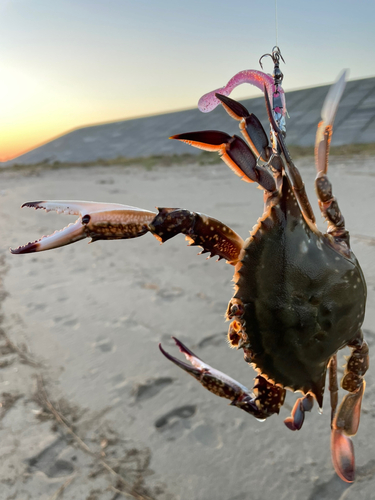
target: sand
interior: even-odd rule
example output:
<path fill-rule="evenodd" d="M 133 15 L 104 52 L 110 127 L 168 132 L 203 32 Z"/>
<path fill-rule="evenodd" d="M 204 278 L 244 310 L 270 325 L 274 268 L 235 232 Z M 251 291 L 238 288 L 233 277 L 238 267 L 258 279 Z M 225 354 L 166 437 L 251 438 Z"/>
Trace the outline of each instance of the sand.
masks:
<path fill-rule="evenodd" d="M 369 369 L 360 429 L 354 440 L 357 464 L 357 481 L 349 486 L 334 474 L 330 457 L 330 413 L 327 393 L 322 416 L 315 406 L 300 432 L 291 433 L 283 424 L 297 396 L 290 392 L 281 413 L 261 423 L 211 394 L 160 354 L 158 342 L 173 355 L 178 355 L 170 335 L 178 337 L 202 359 L 251 387 L 255 372 L 243 361 L 242 352 L 229 349 L 226 342 L 225 308 L 232 295 L 232 266 L 201 256 L 179 236 L 162 246 L 149 234 L 135 240 L 87 244 L 87 240 L 60 249 L 29 255 L 11 255 L 7 250 L 63 227 L 76 218 L 20 208 L 22 202 L 43 199 L 76 199 L 124 203 L 152 210 L 154 206 L 181 207 L 206 213 L 225 222 L 245 238 L 262 212 L 262 192 L 240 180 L 223 164 L 209 166 L 158 167 L 153 169 L 105 167 L 65 169 L 0 175 L 0 270 L 1 274 L 0 397 L 0 499 L 32 499 L 111 500 L 123 498 L 150 498 L 164 500 L 193 500 L 371 499 L 375 486 L 374 432 L 375 404 L 374 367 Z M 352 246 L 362 266 L 368 283 L 368 303 L 364 330 L 371 347 L 375 338 L 375 225 L 373 221 L 375 182 L 374 158 L 334 158 L 329 174 L 352 237 Z M 314 168 L 312 158 L 298 162 L 317 214 L 313 190 Z M 63 415 L 66 427 L 55 419 Z"/>

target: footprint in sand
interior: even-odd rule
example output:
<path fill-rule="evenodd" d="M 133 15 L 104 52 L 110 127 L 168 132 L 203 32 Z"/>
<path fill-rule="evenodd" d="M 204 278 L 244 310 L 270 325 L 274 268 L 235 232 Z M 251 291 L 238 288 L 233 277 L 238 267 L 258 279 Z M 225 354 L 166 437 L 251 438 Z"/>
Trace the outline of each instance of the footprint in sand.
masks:
<path fill-rule="evenodd" d="M 67 446 L 63 439 L 58 439 L 43 450 L 37 455 L 27 460 L 29 467 L 29 472 L 41 471 L 49 478 L 63 477 L 64 476 L 71 475 L 75 470 L 73 465 L 69 462 L 58 458 L 60 454 Z"/>
<path fill-rule="evenodd" d="M 212 346 L 216 346 L 223 345 L 224 341 L 224 340 L 227 336 L 227 332 L 223 332 L 205 337 L 197 344 L 198 349 L 199 348 L 203 348 Z"/>
<path fill-rule="evenodd" d="M 95 184 L 107 184 L 111 185 L 114 184 L 115 181 L 111 178 L 106 178 L 108 179 L 100 179 L 96 180 Z"/>
<path fill-rule="evenodd" d="M 157 295 L 166 301 L 171 301 L 176 299 L 184 295 L 184 292 L 182 288 L 176 287 L 168 287 L 170 288 L 166 288 L 160 289 L 157 293 Z"/>
<path fill-rule="evenodd" d="M 137 402 L 141 402 L 155 396 L 162 390 L 169 385 L 173 383 L 174 379 L 169 377 L 160 377 L 160 378 L 148 380 L 144 384 L 140 384 L 136 386 L 133 390 L 133 395 Z"/>
<path fill-rule="evenodd" d="M 70 318 L 72 319 L 67 319 L 67 320 L 63 322 L 63 326 L 65 326 L 73 328 L 79 326 L 79 323 L 77 318 Z"/>
<path fill-rule="evenodd" d="M 114 393 L 115 399 L 119 401 L 124 399 L 129 400 L 132 393 L 131 390 L 131 386 L 124 376 L 124 375 L 120 373 L 110 378 L 108 381 L 111 386 L 109 390 Z"/>
<path fill-rule="evenodd" d="M 34 311 L 44 311 L 47 307 L 47 305 L 43 303 L 30 303 L 26 305 L 28 308 Z"/>
<path fill-rule="evenodd" d="M 186 405 L 181 407 L 176 408 L 157 419 L 154 424 L 157 430 L 161 432 L 165 435 L 166 440 L 172 441 L 179 437 L 187 430 L 191 428 L 191 423 L 190 418 L 195 414 L 197 409 L 195 405 Z"/>
<path fill-rule="evenodd" d="M 202 422 L 193 429 L 190 434 L 202 445 L 210 448 L 219 449 L 222 445 L 222 440 L 219 431 L 213 426 L 207 423 Z"/>
<path fill-rule="evenodd" d="M 62 323 L 63 326 L 69 327 L 75 329 L 77 329 L 77 325 L 79 328 L 79 323 L 77 318 L 73 318 L 69 315 L 64 315 L 66 316 L 57 316 L 53 318 L 54 322 L 57 323 Z"/>
<path fill-rule="evenodd" d="M 97 349 L 104 353 L 113 352 L 116 348 L 116 347 L 111 339 L 107 338 L 105 338 L 94 343 L 93 346 Z"/>

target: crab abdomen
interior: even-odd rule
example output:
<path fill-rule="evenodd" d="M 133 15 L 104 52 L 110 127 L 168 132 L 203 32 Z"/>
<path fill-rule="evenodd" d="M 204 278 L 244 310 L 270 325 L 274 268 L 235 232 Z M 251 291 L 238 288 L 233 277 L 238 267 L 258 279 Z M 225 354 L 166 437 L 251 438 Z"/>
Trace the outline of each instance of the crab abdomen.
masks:
<path fill-rule="evenodd" d="M 364 317 L 366 289 L 361 270 L 354 256 L 347 258 L 333 248 L 327 237 L 316 231 L 312 231 L 304 220 L 294 197 L 285 181 L 280 203 L 270 209 L 260 221 L 245 246 L 241 262 L 237 265 L 236 298 L 241 300 L 244 305 L 244 328 L 250 344 L 251 361 L 259 371 L 275 382 L 295 390 L 312 391 L 320 403 L 322 399 L 327 362 L 332 355 L 356 336 Z"/>

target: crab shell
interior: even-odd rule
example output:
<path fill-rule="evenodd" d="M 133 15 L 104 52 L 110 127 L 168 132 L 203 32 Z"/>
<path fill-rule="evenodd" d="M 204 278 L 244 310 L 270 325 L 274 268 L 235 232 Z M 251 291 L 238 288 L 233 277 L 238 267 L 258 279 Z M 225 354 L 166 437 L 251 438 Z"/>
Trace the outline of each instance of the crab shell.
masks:
<path fill-rule="evenodd" d="M 320 407 L 322 406 L 327 365 L 331 356 L 354 339 L 364 320 L 366 293 L 366 285 L 362 271 L 354 254 L 350 251 L 350 256 L 343 255 L 330 237 L 310 228 L 303 216 L 285 175 L 283 181 L 282 195 L 278 204 L 270 208 L 258 221 L 245 245 L 235 271 L 236 290 L 234 298 L 241 301 L 244 307 L 242 318 L 243 330 L 247 334 L 250 347 L 252 364 L 263 376 L 277 384 L 295 391 L 313 392 Z M 245 350 L 245 357 L 250 354 Z"/>

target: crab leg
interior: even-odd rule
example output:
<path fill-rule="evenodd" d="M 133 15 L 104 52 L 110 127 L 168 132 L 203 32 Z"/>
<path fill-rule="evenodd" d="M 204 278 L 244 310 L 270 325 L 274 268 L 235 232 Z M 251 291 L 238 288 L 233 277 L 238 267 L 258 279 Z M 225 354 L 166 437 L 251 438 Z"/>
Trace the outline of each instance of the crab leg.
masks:
<path fill-rule="evenodd" d="M 229 227 L 217 220 L 207 215 L 182 209 L 168 208 L 158 208 L 159 212 L 153 220 L 148 226 L 151 233 L 162 243 L 175 236 L 181 233 L 185 235 L 190 246 L 199 246 L 203 249 L 200 253 L 210 253 L 209 257 L 218 256 L 220 261 L 223 257 L 230 264 L 235 265 L 239 259 L 239 255 L 244 244 L 243 239 Z"/>
<path fill-rule="evenodd" d="M 266 133 L 258 118 L 247 110 L 242 104 L 226 96 L 219 94 L 215 94 L 216 98 L 220 101 L 223 107 L 232 118 L 240 122 L 239 126 L 242 134 L 254 154 L 264 162 L 268 161 L 270 154 L 269 141 Z"/>
<path fill-rule="evenodd" d="M 315 217 L 306 193 L 304 184 L 297 168 L 292 161 L 290 154 L 286 146 L 282 132 L 278 126 L 273 115 L 272 109 L 267 92 L 264 86 L 264 92 L 267 112 L 270 123 L 281 150 L 285 158 L 285 172 L 300 206 L 306 222 L 307 222 L 312 230 L 316 232 L 317 230 L 315 226 Z"/>
<path fill-rule="evenodd" d="M 336 199 L 332 193 L 332 186 L 327 176 L 329 151 L 332 135 L 333 125 L 339 102 L 345 87 L 345 80 L 346 72 L 344 71 L 333 86 L 329 90 L 322 109 L 322 120 L 318 126 L 315 145 L 315 155 L 317 174 L 315 185 L 319 206 L 322 214 L 328 224 L 327 233 L 332 235 L 339 242 L 344 242 L 349 248 L 349 234 L 345 227 L 345 221 L 340 210 Z"/>
<path fill-rule="evenodd" d="M 321 114 L 322 120 L 318 125 L 315 146 L 315 155 L 317 171 L 326 174 L 328 169 L 328 158 L 330 145 L 332 134 L 332 129 L 339 103 L 345 88 L 346 71 L 343 71 L 335 83 L 330 88 L 323 105 Z"/>
<path fill-rule="evenodd" d="M 272 154 L 272 150 L 269 146 L 268 136 L 259 120 L 254 114 L 250 114 L 248 110 L 240 103 L 228 97 L 219 94 L 215 94 L 217 98 L 230 116 L 240 122 L 239 127 L 245 140 L 256 157 L 257 158 L 271 165 L 274 171 L 275 172 L 282 173 L 283 164 L 279 155 Z"/>
<path fill-rule="evenodd" d="M 197 245 L 202 247 L 202 253 L 210 253 L 210 257 L 218 255 L 219 259 L 225 258 L 230 264 L 236 264 L 244 242 L 240 236 L 227 226 L 215 219 L 205 215 L 182 209 L 166 208 L 160 208 L 157 214 L 153 212 L 126 205 L 71 201 L 26 202 L 23 206 L 79 216 L 76 222 L 49 236 L 44 236 L 39 240 L 11 250 L 13 254 L 29 253 L 56 248 L 67 245 L 88 237 L 93 241 L 104 239 L 126 239 L 138 237 L 150 231 L 160 242 L 164 242 L 180 233 L 184 234 L 191 245 Z"/>
<path fill-rule="evenodd" d="M 337 353 L 331 359 L 329 365 L 329 388 L 330 394 L 331 416 L 331 426 L 335 415 L 338 402 L 338 394 L 337 371 Z"/>
<path fill-rule="evenodd" d="M 333 465 L 338 475 L 346 482 L 351 482 L 354 480 L 355 470 L 354 449 L 350 436 L 355 435 L 358 429 L 360 418 L 361 404 L 365 388 L 365 383 L 363 377 L 367 370 L 369 365 L 369 351 L 368 346 L 360 334 L 354 342 L 350 345 L 353 349 L 350 357 L 348 360 L 344 376 L 342 380 L 342 387 L 349 392 L 344 398 L 335 415 L 332 423 L 331 440 L 331 449 Z"/>
<path fill-rule="evenodd" d="M 299 430 L 301 429 L 304 421 L 305 412 L 312 410 L 314 400 L 313 396 L 308 393 L 305 397 L 297 399 L 291 413 L 291 416 L 286 418 L 284 421 L 285 425 L 292 431 Z"/>
<path fill-rule="evenodd" d="M 159 343 L 159 347 L 164 356 L 198 380 L 206 389 L 216 395 L 230 400 L 232 406 L 235 406 L 249 413 L 258 419 L 263 420 L 273 414 L 278 413 L 285 399 L 285 390 L 272 384 L 261 376 L 256 377 L 256 383 L 254 387 L 255 395 L 246 387 L 222 372 L 219 371 L 207 364 L 200 359 L 181 342 L 174 337 L 172 337 L 179 348 L 191 365 L 181 361 L 165 351 Z"/>

